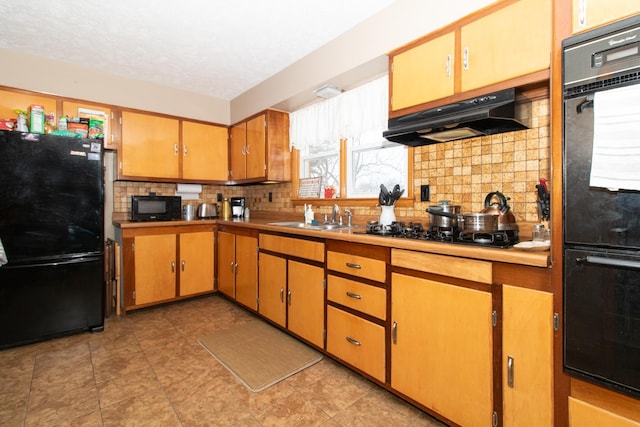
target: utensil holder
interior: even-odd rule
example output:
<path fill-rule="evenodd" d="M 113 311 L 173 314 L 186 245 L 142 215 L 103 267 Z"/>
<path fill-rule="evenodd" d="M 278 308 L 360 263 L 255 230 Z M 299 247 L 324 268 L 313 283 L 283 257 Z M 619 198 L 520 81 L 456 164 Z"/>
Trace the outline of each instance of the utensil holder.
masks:
<path fill-rule="evenodd" d="M 382 225 L 391 225 L 392 222 L 396 221 L 396 218 L 394 210 L 395 205 L 392 205 L 388 206 L 381 206 L 382 211 L 380 215 L 379 222 Z"/>

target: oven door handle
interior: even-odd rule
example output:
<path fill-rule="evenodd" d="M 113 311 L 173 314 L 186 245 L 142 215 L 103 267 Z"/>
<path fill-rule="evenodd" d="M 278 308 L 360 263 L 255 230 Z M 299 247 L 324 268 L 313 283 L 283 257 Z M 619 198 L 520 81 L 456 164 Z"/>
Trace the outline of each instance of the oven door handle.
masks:
<path fill-rule="evenodd" d="M 579 104 L 576 108 L 577 113 L 580 114 L 587 108 L 593 108 L 594 102 L 594 95 L 587 95 L 584 101 Z"/>
<path fill-rule="evenodd" d="M 640 262 L 621 259 L 609 258 L 602 257 L 596 256 L 587 256 L 575 259 L 577 264 L 593 264 L 610 266 L 631 268 L 633 269 L 640 270 Z"/>

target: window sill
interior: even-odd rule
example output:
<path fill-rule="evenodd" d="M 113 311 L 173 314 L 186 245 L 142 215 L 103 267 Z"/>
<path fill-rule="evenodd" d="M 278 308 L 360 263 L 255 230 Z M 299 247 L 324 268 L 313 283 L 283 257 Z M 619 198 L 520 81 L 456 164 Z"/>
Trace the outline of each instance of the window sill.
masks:
<path fill-rule="evenodd" d="M 329 199 L 321 198 L 306 198 L 302 199 L 290 199 L 294 207 L 298 206 L 302 206 L 305 204 L 310 204 L 314 206 L 331 206 L 335 204 L 339 206 L 352 207 L 371 207 L 379 205 L 377 198 L 333 198 Z M 415 200 L 412 198 L 405 197 L 398 200 L 395 205 L 399 207 L 413 207 Z"/>

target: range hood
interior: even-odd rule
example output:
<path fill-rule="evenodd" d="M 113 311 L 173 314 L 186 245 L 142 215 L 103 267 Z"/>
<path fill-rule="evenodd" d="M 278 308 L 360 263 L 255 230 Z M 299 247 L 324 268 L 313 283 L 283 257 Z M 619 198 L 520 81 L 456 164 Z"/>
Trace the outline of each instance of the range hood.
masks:
<path fill-rule="evenodd" d="M 390 141 L 412 146 L 419 146 L 480 136 L 520 130 L 529 128 L 515 118 L 515 88 L 501 91 L 439 107 L 390 119 L 388 123 L 389 129 L 383 132 L 383 136 Z"/>

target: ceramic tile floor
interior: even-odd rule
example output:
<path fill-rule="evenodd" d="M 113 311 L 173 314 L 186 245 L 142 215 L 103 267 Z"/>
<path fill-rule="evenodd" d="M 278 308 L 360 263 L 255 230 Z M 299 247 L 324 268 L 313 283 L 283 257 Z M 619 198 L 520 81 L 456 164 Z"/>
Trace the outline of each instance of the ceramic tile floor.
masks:
<path fill-rule="evenodd" d="M 0 351 L 0 426 L 230 426 L 443 426 L 439 422 L 376 385 L 326 357 L 319 363 L 259 393 L 249 391 L 199 345 L 197 340 L 218 328 L 250 319 L 252 315 L 222 297 L 213 296 L 133 312 L 121 317 L 113 316 L 106 320 L 104 333 L 84 333 L 17 348 Z"/>

